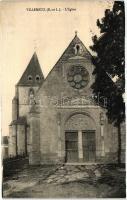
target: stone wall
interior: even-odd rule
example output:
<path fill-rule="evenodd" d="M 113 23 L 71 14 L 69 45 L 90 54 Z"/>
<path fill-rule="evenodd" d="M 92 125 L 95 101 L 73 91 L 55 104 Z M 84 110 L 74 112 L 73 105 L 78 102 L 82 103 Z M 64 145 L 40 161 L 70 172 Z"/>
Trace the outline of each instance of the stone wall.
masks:
<path fill-rule="evenodd" d="M 17 154 L 20 155 L 26 154 L 26 129 L 25 125 L 18 125 L 17 128 Z"/>
<path fill-rule="evenodd" d="M 29 118 L 30 122 L 30 131 L 29 142 L 30 146 L 29 151 L 29 162 L 31 165 L 35 165 L 40 164 L 40 123 L 39 114 L 41 113 L 34 111 L 36 112 L 30 112 L 30 120 Z"/>
<path fill-rule="evenodd" d="M 47 163 L 54 163 L 65 162 L 65 131 L 67 127 L 66 127 L 65 123 L 69 116 L 79 114 L 79 113 L 84 115 L 84 119 L 86 113 L 90 115 L 94 120 L 95 124 L 96 136 L 96 161 L 94 162 L 101 163 L 106 163 L 110 162 L 115 163 L 117 162 L 117 138 L 116 131 L 114 134 L 113 130 L 113 126 L 111 125 L 110 124 L 108 128 L 107 119 L 105 115 L 104 130 L 103 136 L 101 136 L 100 114 L 101 109 L 99 107 L 89 108 L 80 108 L 82 109 L 76 108 L 56 108 L 54 109 L 50 107 L 50 109 L 43 108 L 41 111 L 40 118 L 40 157 L 41 161 L 40 161 L 42 164 Z M 89 126 L 88 124 L 89 130 L 91 125 L 91 130 L 93 129 L 92 124 L 89 119 Z M 102 142 L 104 139 L 104 148 L 103 150 Z M 77 128 L 79 128 L 80 125 L 78 124 Z M 83 128 L 82 126 L 81 129 Z"/>
<path fill-rule="evenodd" d="M 16 127 L 14 124 L 13 126 L 9 126 L 9 156 L 16 156 Z"/>

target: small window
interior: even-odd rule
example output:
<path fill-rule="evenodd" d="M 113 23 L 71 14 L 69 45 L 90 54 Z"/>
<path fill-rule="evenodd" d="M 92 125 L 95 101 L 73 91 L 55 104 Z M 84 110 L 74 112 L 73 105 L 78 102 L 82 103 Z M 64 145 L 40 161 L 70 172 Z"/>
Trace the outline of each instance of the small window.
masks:
<path fill-rule="evenodd" d="M 30 74 L 28 77 L 29 82 L 30 81 L 32 81 L 32 76 Z"/>
<path fill-rule="evenodd" d="M 78 53 L 80 49 L 80 46 L 78 44 L 76 45 L 77 53 Z"/>
<path fill-rule="evenodd" d="M 36 75 L 36 81 L 40 81 L 40 76 L 38 75 Z"/>
<path fill-rule="evenodd" d="M 75 52 L 75 55 L 81 55 L 82 53 L 82 46 L 80 44 L 76 44 L 74 48 Z"/>

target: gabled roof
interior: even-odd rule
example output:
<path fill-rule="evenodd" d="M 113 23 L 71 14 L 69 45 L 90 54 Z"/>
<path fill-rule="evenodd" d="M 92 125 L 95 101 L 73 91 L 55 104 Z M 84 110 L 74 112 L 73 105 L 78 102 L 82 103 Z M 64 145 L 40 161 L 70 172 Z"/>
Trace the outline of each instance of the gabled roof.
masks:
<path fill-rule="evenodd" d="M 79 38 L 76 33 L 75 36 L 70 43 L 63 53 L 59 59 L 53 67 L 45 79 L 44 82 L 47 81 L 48 77 L 49 77 L 53 70 L 58 69 L 61 67 L 61 63 L 62 64 L 68 60 L 69 59 L 81 59 L 83 58 L 87 60 L 91 60 L 92 58 L 92 56 L 83 43 Z M 82 48 L 82 53 L 79 55 L 75 55 L 75 47 L 78 43 Z"/>
<path fill-rule="evenodd" d="M 78 57 L 80 58 L 82 57 L 87 59 L 91 59 L 92 56 L 91 55 L 85 46 L 82 42 L 77 35 L 78 34 L 76 34 L 72 41 L 71 41 L 69 45 L 64 52 L 56 64 L 56 66 L 58 62 L 61 61 L 67 61 L 67 59 L 72 58 Z M 75 49 L 76 45 L 80 45 L 80 46 L 82 50 L 80 54 L 81 55 L 75 55 Z"/>
<path fill-rule="evenodd" d="M 17 86 L 32 86 L 41 85 L 44 80 L 44 77 L 39 63 L 36 52 L 35 52 L 32 57 L 28 65 L 21 78 L 17 84 Z M 40 79 L 39 81 L 37 77 L 40 77 Z"/>

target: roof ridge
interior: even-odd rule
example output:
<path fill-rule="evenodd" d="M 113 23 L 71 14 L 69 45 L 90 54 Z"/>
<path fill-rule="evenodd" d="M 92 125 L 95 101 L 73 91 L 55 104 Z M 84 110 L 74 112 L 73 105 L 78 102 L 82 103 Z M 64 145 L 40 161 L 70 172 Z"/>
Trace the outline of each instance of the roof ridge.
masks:
<path fill-rule="evenodd" d="M 22 85 L 26 86 L 29 85 L 40 85 L 44 80 L 44 76 L 41 69 L 37 55 L 37 54 L 35 51 L 29 62 L 20 79 L 17 84 L 17 86 Z M 37 80 L 36 76 L 38 75 L 39 77 L 37 82 Z M 28 77 L 32 76 L 31 77 L 31 78 Z"/>
<path fill-rule="evenodd" d="M 75 38 L 73 38 L 67 47 L 63 52 L 59 59 L 57 61 L 48 74 L 44 81 L 45 82 L 48 78 L 54 69 L 55 67 L 59 67 L 60 66 L 59 63 L 63 62 L 67 59 L 71 58 L 71 57 L 75 56 L 74 52 L 71 52 L 71 54 L 68 54 L 69 49 L 71 51 L 75 50 L 74 49 L 74 46 L 77 42 L 77 44 L 79 43 L 83 46 L 84 50 L 84 55 L 81 57 L 85 57 L 86 56 L 86 52 L 88 57 L 89 57 L 88 59 L 92 57 L 92 56 L 88 50 L 80 39 L 77 35 L 76 33 L 74 37 Z M 41 88 L 41 85 L 39 89 L 38 88 L 38 93 Z"/>

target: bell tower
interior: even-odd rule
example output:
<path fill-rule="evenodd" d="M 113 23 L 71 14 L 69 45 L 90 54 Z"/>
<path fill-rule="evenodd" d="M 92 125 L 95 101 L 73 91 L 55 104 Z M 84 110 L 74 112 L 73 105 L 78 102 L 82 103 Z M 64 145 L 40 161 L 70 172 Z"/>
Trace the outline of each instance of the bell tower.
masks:
<path fill-rule="evenodd" d="M 10 134 L 9 141 L 9 154 L 12 156 L 27 154 L 29 151 L 29 121 L 28 114 L 30 109 L 30 105 L 36 103 L 35 100 L 35 96 L 37 91 L 42 84 L 44 80 L 44 77 L 38 60 L 36 52 L 35 52 L 32 57 L 27 67 L 16 86 L 15 93 L 15 95 L 12 101 L 12 121 L 9 127 L 9 136 Z"/>

